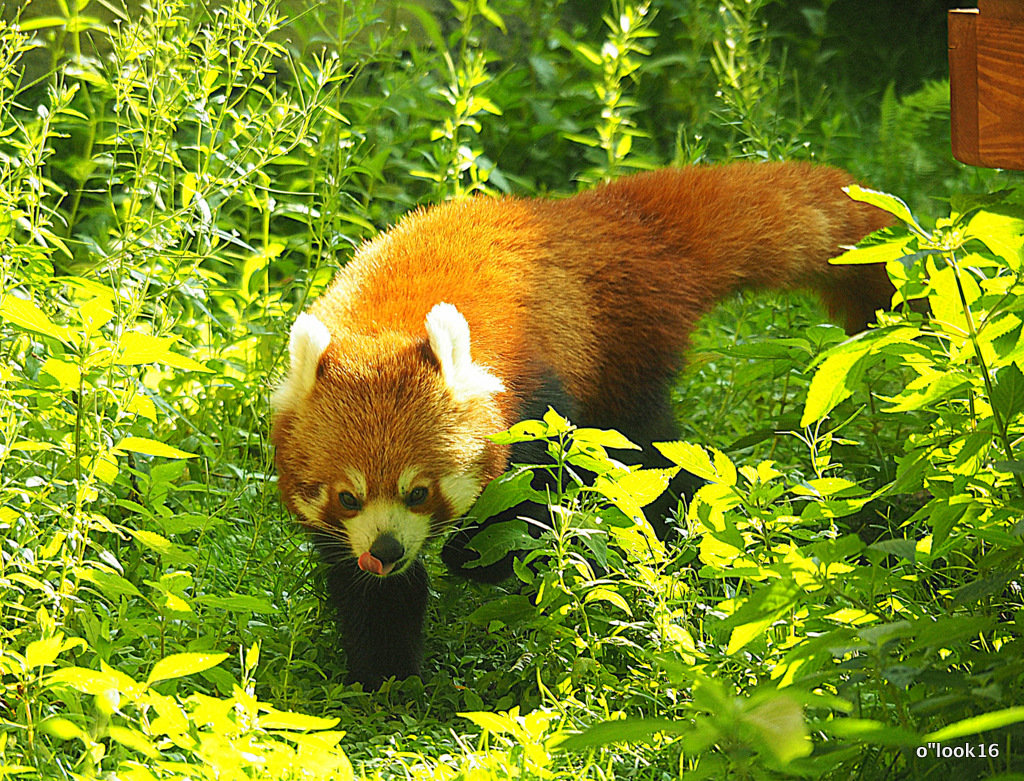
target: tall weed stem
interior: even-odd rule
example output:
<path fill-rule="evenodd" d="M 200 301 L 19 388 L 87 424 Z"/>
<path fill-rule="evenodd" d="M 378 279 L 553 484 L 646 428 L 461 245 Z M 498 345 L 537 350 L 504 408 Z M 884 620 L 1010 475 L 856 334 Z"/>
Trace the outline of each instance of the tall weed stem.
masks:
<path fill-rule="evenodd" d="M 995 402 L 994 388 L 991 371 L 985 359 L 978 335 L 978 330 L 975 324 L 973 314 L 963 287 L 961 276 L 963 272 L 954 251 L 945 249 L 943 256 L 953 270 L 957 290 L 972 346 L 979 367 L 996 428 L 1006 456 L 1009 461 L 1015 460 L 1012 444 L 1009 437 L 1008 424 Z M 1024 478 L 1019 472 L 1013 472 L 1013 477 L 1020 495 L 1024 499 Z"/>

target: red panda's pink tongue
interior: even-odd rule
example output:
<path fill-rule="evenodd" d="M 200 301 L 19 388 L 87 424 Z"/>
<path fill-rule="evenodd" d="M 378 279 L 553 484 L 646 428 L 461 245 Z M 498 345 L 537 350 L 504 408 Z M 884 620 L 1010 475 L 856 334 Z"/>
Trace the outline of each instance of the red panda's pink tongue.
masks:
<path fill-rule="evenodd" d="M 390 573 L 394 566 L 394 562 L 385 565 L 368 551 L 359 556 L 357 563 L 361 570 L 375 574 L 382 577 Z"/>

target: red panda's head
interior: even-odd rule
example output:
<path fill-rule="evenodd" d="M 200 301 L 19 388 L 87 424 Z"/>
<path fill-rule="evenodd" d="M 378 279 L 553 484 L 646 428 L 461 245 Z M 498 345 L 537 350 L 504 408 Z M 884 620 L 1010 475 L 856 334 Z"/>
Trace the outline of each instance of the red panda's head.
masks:
<path fill-rule="evenodd" d="M 440 303 L 426 315 L 426 336 L 390 331 L 366 335 L 330 329 L 312 314 L 301 314 L 290 331 L 290 374 L 273 395 L 273 435 L 281 496 L 303 525 L 336 541 L 340 552 L 353 556 L 362 570 L 382 576 L 401 572 L 414 561 L 424 542 L 469 510 L 485 483 L 502 469 L 487 436 L 502 428 L 494 397 L 504 389 L 499 378 L 471 360 L 469 326 L 462 315 L 452 304 Z"/>

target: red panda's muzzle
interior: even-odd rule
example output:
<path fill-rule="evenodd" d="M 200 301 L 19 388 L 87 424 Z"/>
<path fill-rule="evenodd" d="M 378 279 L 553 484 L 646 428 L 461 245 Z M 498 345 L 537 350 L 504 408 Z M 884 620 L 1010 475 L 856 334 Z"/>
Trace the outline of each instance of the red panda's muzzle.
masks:
<path fill-rule="evenodd" d="M 405 554 L 405 550 L 401 543 L 391 534 L 383 534 L 374 541 L 369 551 L 364 552 L 358 557 L 357 564 L 361 570 L 383 577 L 390 574 Z"/>

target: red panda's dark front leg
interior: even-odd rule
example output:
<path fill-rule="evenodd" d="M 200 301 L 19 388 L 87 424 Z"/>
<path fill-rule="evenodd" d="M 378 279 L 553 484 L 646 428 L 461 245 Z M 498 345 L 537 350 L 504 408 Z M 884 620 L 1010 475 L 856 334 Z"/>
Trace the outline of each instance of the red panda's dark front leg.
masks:
<path fill-rule="evenodd" d="M 465 566 L 478 559 L 478 552 L 469 546 L 476 534 L 488 526 L 522 518 L 531 520 L 529 531 L 536 538 L 551 521 L 550 509 L 545 505 L 530 501 L 525 501 L 502 512 L 456 530 L 445 543 L 440 556 L 451 573 L 482 583 L 500 583 L 513 575 L 513 562 L 517 554 L 513 550 L 500 560 L 489 565 L 477 567 Z M 554 371 L 539 362 L 534 367 L 541 379 L 539 389 L 522 406 L 518 413 L 519 420 L 540 420 L 550 408 L 574 422 L 578 406 Z M 510 449 L 510 465 L 540 466 L 551 463 L 546 441 L 527 441 L 513 444 Z M 537 469 L 531 487 L 543 493 L 548 488 L 554 497 L 562 490 L 548 470 Z"/>
<path fill-rule="evenodd" d="M 388 678 L 402 679 L 418 674 L 422 649 L 423 625 L 428 594 L 428 577 L 423 563 L 417 558 L 404 572 L 387 577 L 377 577 L 360 570 L 355 559 L 349 556 L 331 555 L 331 542 L 315 539 L 327 566 L 327 582 L 330 601 L 337 610 L 342 644 L 346 654 L 348 666 L 347 683 L 360 682 L 365 690 L 375 690 Z"/>

